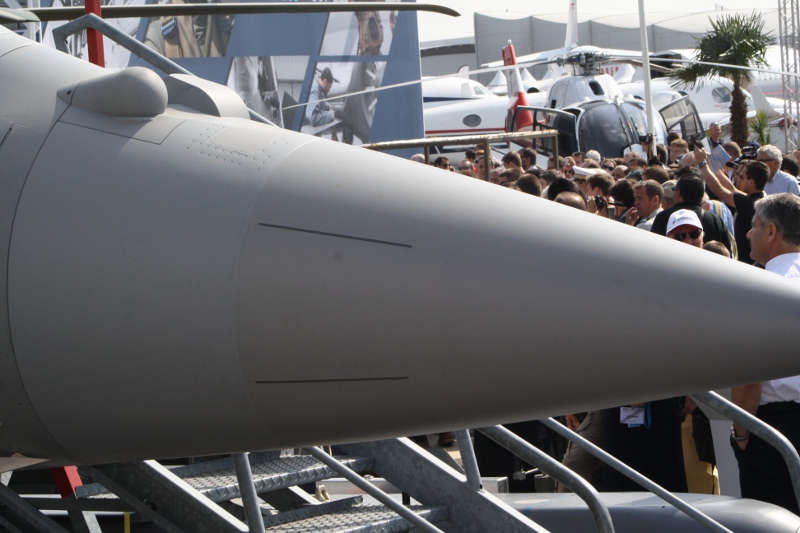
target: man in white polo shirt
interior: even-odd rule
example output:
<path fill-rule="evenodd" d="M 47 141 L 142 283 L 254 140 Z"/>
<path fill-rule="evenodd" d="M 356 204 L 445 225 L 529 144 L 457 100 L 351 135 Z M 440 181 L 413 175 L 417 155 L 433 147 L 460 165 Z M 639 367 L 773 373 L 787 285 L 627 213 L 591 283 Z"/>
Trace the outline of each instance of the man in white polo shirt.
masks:
<path fill-rule="evenodd" d="M 783 157 L 781 150 L 773 145 L 765 145 L 758 149 L 757 154 L 757 160 L 765 163 L 768 167 L 770 171 L 770 176 L 768 181 L 764 188 L 764 193 L 767 195 L 782 193 L 792 193 L 796 195 L 800 195 L 800 188 L 796 179 L 788 173 L 780 170 Z"/>
<path fill-rule="evenodd" d="M 751 258 L 764 266 L 766 271 L 800 282 L 800 197 L 790 193 L 783 193 L 768 196 L 756 202 L 752 228 L 748 234 L 751 245 Z M 738 424 L 733 425 L 731 439 L 739 466 L 742 496 L 776 504 L 798 514 L 798 507 L 786 464 L 777 450 Z M 781 432 L 796 448 L 800 447 L 800 375 L 775 380 L 732 388 L 732 400 L 739 406 Z"/>

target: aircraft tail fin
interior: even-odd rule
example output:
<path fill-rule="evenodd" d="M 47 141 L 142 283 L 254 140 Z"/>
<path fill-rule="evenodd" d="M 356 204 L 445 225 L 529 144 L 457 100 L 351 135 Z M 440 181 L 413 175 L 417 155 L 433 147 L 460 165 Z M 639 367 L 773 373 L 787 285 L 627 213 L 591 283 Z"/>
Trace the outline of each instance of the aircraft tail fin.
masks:
<path fill-rule="evenodd" d="M 578 34 L 577 11 L 577 0 L 572 0 L 569 7 L 564 48 L 570 50 L 578 46 Z"/>
<path fill-rule="evenodd" d="M 769 102 L 764 94 L 758 86 L 754 85 L 750 85 L 747 90 L 751 93 L 756 110 L 762 110 L 766 112 L 767 116 L 770 120 L 777 118 L 780 115 Z"/>
<path fill-rule="evenodd" d="M 510 71 L 508 92 L 509 96 L 509 102 L 506 126 L 506 131 L 518 131 L 526 129 L 530 129 L 533 123 L 533 118 L 531 112 L 526 110 L 517 113 L 515 123 L 510 124 L 518 107 L 528 105 L 526 94 L 519 69 L 515 68 Z M 513 45 L 510 40 L 508 45 L 502 49 L 502 53 L 503 61 L 505 66 L 511 66 L 518 65 Z"/>

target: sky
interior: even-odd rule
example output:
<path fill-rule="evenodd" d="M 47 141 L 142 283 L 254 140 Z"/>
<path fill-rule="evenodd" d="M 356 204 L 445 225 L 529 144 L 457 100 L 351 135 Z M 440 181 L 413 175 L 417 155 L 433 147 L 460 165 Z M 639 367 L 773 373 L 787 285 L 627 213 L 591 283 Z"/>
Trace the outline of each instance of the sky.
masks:
<path fill-rule="evenodd" d="M 474 32 L 473 15 L 474 11 L 485 12 L 506 11 L 536 15 L 553 14 L 564 14 L 565 18 L 571 0 L 417 0 L 443 5 L 459 11 L 463 16 L 454 18 L 436 14 L 422 13 L 418 14 L 420 43 L 473 36 Z M 646 12 L 698 13 L 720 9 L 769 9 L 778 7 L 778 0 L 770 0 L 758 3 L 752 0 L 675 0 L 665 1 L 645 0 L 644 4 Z M 626 14 L 638 14 L 638 0 L 578 0 L 579 21 L 582 14 L 605 14 L 609 15 Z"/>

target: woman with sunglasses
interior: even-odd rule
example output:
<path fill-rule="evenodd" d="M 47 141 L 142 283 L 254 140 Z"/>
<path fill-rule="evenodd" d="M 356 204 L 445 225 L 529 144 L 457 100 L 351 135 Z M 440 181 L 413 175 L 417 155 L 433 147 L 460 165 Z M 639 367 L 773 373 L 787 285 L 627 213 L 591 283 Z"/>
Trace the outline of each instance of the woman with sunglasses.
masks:
<path fill-rule="evenodd" d="M 617 165 L 616 166 L 616 162 L 612 159 L 606 159 L 602 161 L 601 165 L 601 169 L 605 170 L 606 172 L 611 173 Z"/>

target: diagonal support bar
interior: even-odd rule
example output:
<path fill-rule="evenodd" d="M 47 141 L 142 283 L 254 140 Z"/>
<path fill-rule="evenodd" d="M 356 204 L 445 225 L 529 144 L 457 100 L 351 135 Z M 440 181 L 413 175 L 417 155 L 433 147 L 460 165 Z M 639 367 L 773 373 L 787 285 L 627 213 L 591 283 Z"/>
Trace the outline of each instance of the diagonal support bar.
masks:
<path fill-rule="evenodd" d="M 87 467 L 82 467 L 83 471 L 156 523 L 160 527 L 170 532 L 195 531 L 206 531 L 211 530 L 222 533 L 248 533 L 247 526 L 154 460 Z"/>
<path fill-rule="evenodd" d="M 16 492 L 0 482 L 0 503 L 4 506 L 16 517 L 24 521 L 41 533 L 66 533 L 68 532 L 23 499 Z"/>
<path fill-rule="evenodd" d="M 440 529 L 393 499 L 384 492 L 370 483 L 358 474 L 334 458 L 317 447 L 309 447 L 304 449 L 314 457 L 339 473 L 349 481 L 384 505 L 391 509 L 422 531 L 429 533 L 444 533 Z"/>

